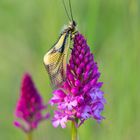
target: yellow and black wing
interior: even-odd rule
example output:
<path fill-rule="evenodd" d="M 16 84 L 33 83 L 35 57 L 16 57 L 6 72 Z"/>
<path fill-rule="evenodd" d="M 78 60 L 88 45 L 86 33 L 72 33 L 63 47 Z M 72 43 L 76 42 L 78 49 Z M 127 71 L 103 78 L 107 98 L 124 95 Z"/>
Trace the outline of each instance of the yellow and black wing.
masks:
<path fill-rule="evenodd" d="M 64 80 L 65 82 L 66 70 L 66 65 L 68 50 L 70 43 L 70 36 L 68 32 L 66 32 L 62 34 L 61 35 L 55 45 L 45 54 L 44 59 L 44 63 L 47 71 L 50 78 L 51 82 L 53 88 L 57 88 L 61 85 Z"/>

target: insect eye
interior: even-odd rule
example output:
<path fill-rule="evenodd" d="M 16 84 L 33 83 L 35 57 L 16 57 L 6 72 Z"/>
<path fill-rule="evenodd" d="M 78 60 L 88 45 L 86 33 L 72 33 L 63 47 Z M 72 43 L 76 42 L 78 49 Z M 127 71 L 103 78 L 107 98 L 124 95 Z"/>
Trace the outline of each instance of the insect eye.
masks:
<path fill-rule="evenodd" d="M 73 21 L 73 25 L 76 26 L 77 25 L 75 21 Z"/>

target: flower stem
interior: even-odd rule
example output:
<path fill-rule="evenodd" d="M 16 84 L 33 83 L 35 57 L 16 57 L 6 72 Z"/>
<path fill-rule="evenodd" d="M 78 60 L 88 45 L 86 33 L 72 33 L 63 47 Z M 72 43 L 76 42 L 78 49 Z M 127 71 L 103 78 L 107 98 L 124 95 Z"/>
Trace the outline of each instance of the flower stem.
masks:
<path fill-rule="evenodd" d="M 31 130 L 28 134 L 27 132 L 27 140 L 33 140 L 33 132 Z"/>
<path fill-rule="evenodd" d="M 72 121 L 72 127 L 71 125 L 72 133 L 72 140 L 78 140 L 78 135 L 76 126 L 74 121 Z"/>

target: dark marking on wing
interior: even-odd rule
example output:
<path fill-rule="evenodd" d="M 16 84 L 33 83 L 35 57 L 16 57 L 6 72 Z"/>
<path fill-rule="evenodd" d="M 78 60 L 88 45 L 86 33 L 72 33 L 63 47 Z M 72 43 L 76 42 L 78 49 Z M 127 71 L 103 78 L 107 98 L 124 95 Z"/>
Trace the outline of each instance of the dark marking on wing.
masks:
<path fill-rule="evenodd" d="M 53 89 L 58 88 L 65 80 L 66 74 L 65 76 L 64 65 L 65 54 L 66 56 L 65 51 L 65 50 L 67 46 L 66 47 L 67 39 L 69 34 L 66 34 L 66 35 L 63 42 L 62 46 L 59 47 L 61 48 L 56 49 L 55 46 L 57 43 L 56 43 L 52 49 L 53 49 L 51 53 L 50 51 L 50 55 L 54 56 L 52 57 L 57 59 L 55 60 L 56 61 L 50 64 L 46 65 L 45 66 L 51 81 L 51 85 Z"/>

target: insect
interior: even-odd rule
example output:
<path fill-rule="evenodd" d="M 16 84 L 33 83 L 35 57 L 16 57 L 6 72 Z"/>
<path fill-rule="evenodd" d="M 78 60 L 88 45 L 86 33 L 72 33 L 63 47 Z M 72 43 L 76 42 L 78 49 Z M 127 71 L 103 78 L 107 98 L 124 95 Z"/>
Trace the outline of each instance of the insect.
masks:
<path fill-rule="evenodd" d="M 77 31 L 76 30 L 76 23 L 73 19 L 71 4 L 70 0 L 69 1 L 69 5 L 71 17 L 71 19 L 68 13 L 68 10 L 66 9 L 66 5 L 64 0 L 63 0 L 63 4 L 67 15 L 70 21 L 69 25 L 64 29 L 60 35 L 59 39 L 57 41 L 49 51 L 45 54 L 44 59 L 44 64 L 50 78 L 51 84 L 53 88 L 54 89 L 55 89 L 61 86 L 61 84 L 65 81 L 66 75 L 66 64 L 68 52 L 68 50 L 70 47 L 70 43 L 73 39 L 73 38 Z"/>

